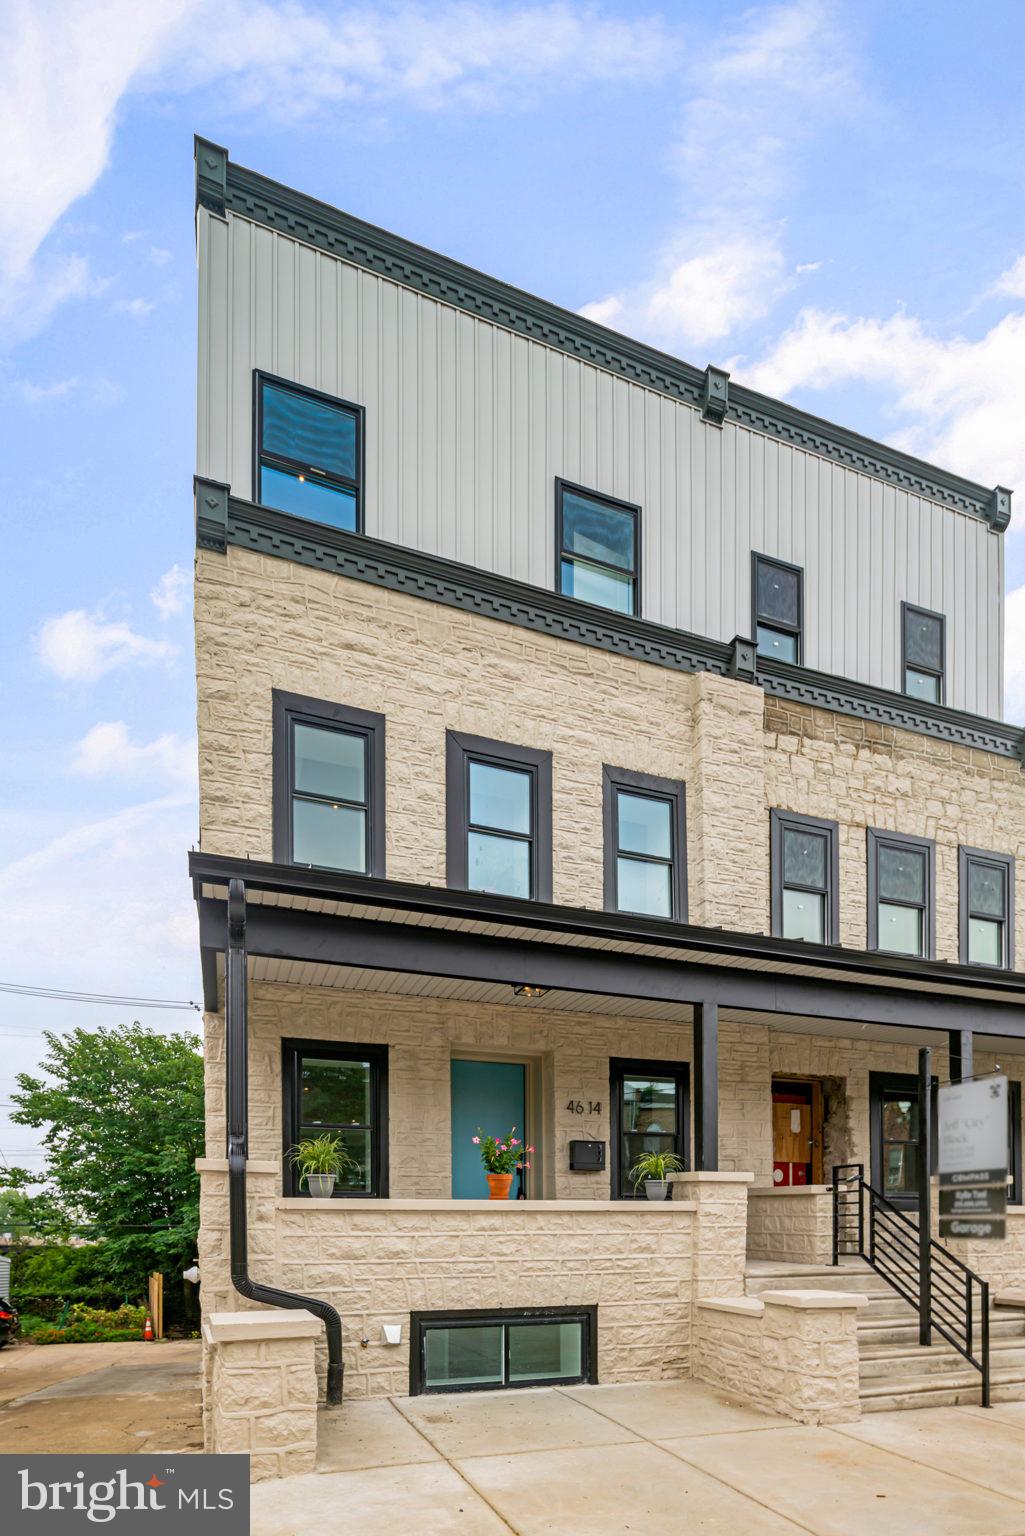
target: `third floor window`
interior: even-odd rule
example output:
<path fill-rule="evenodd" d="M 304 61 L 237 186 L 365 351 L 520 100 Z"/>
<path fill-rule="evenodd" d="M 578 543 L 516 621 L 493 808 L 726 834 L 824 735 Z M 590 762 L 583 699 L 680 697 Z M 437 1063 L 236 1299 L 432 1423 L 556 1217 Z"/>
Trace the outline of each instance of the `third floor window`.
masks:
<path fill-rule="evenodd" d="M 638 588 L 639 507 L 556 481 L 556 507 L 558 588 L 563 594 L 628 615 L 639 613 Z"/>
<path fill-rule="evenodd" d="M 906 603 L 902 604 L 903 691 L 914 698 L 931 703 L 943 703 L 945 693 L 945 616 Z"/>
<path fill-rule="evenodd" d="M 362 411 L 329 396 L 256 373 L 256 439 L 254 499 L 260 504 L 344 530 L 357 531 L 361 526 Z"/>
<path fill-rule="evenodd" d="M 803 595 L 803 571 L 799 567 L 755 553 L 753 557 L 753 624 L 758 655 L 798 664 L 802 659 Z"/>

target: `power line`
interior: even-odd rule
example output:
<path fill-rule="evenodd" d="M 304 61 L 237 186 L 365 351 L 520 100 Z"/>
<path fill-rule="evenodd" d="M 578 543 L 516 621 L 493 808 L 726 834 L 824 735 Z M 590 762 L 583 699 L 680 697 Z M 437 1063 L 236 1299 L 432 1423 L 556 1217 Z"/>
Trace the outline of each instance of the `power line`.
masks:
<path fill-rule="evenodd" d="M 21 996 L 32 996 L 70 1002 L 78 1002 L 125 1007 L 138 1007 L 201 1012 L 200 1005 L 190 1000 L 172 1000 L 119 996 L 35 986 L 5 982 L 0 982 L 0 991 Z"/>

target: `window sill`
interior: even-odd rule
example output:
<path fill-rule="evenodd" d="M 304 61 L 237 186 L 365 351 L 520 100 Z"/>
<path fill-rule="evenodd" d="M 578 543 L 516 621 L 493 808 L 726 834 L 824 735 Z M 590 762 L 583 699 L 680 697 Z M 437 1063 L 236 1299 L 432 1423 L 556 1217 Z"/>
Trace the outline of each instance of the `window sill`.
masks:
<path fill-rule="evenodd" d="M 464 1213 L 477 1215 L 485 1213 L 511 1217 L 517 1213 L 528 1217 L 553 1212 L 576 1212 L 600 1217 L 612 1211 L 619 1214 L 633 1208 L 633 1202 L 605 1200 L 511 1200 L 503 1201 L 455 1199 L 386 1199 L 366 1198 L 347 1200 L 342 1198 L 316 1199 L 308 1197 L 279 1197 L 276 1203 L 279 1210 L 296 1211 L 307 1209 L 318 1212 L 332 1210 L 386 1215 L 396 1213 Z M 694 1202 L 679 1199 L 656 1203 L 656 1209 L 676 1215 L 692 1213 L 698 1208 Z M 637 1202 L 637 1207 L 645 1213 L 643 1219 L 648 1219 L 653 1202 Z"/>

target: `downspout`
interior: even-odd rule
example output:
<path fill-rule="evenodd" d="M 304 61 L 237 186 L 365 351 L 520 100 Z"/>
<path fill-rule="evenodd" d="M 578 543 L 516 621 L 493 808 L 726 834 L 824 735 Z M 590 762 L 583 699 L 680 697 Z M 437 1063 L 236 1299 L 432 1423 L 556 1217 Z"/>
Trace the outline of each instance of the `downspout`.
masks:
<path fill-rule="evenodd" d="M 226 999 L 227 1147 L 229 1182 L 230 1273 L 235 1290 L 248 1299 L 276 1307 L 309 1310 L 325 1323 L 328 1353 L 326 1402 L 330 1405 L 342 1402 L 343 1370 L 341 1322 L 337 1310 L 326 1302 L 257 1283 L 249 1276 L 246 1180 L 248 1148 L 248 1076 L 246 902 L 244 882 L 234 878 L 229 881 L 227 904 Z"/>

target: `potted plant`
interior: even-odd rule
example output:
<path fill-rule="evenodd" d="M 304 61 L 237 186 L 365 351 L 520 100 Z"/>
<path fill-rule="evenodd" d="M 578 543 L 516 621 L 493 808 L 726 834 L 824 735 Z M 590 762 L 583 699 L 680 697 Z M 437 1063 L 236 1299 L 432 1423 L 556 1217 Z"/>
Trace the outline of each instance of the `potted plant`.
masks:
<path fill-rule="evenodd" d="M 362 1172 L 360 1164 L 349 1154 L 342 1144 L 339 1136 L 325 1134 L 318 1137 L 303 1140 L 291 1149 L 289 1156 L 292 1163 L 298 1169 L 301 1183 L 305 1182 L 310 1196 L 317 1198 L 331 1198 L 337 1178 L 342 1172 L 351 1170 L 358 1175 Z"/>
<path fill-rule="evenodd" d="M 476 1135 L 472 1137 L 473 1144 L 480 1147 L 482 1162 L 489 1187 L 489 1200 L 505 1200 L 509 1198 L 513 1175 L 519 1168 L 529 1168 L 530 1164 L 525 1158 L 525 1154 L 534 1152 L 533 1146 L 524 1146 L 522 1140 L 514 1135 L 516 1128 L 514 1125 L 508 1135 L 502 1138 L 486 1135 L 478 1126 Z"/>
<path fill-rule="evenodd" d="M 638 1157 L 631 1170 L 631 1178 L 635 1187 L 643 1181 L 647 1198 L 652 1201 L 660 1201 L 666 1198 L 668 1191 L 668 1174 L 683 1171 L 683 1161 L 673 1152 L 645 1152 Z"/>

